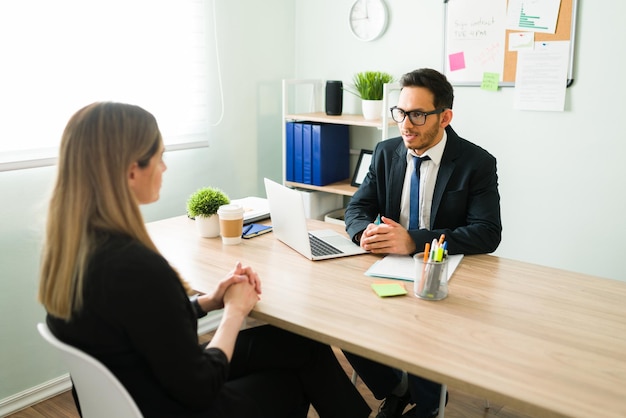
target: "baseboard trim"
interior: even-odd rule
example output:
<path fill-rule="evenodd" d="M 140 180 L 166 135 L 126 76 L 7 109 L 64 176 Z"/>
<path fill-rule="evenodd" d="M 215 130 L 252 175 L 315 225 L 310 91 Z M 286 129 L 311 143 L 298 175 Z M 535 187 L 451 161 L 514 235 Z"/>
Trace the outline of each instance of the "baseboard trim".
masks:
<path fill-rule="evenodd" d="M 4 399 L 0 400 L 0 418 L 14 413 L 40 402 L 64 392 L 71 388 L 71 381 L 68 373 L 61 376 L 16 394 Z"/>
<path fill-rule="evenodd" d="M 63 393 L 71 388 L 71 381 L 68 373 L 61 376 L 16 394 L 0 400 L 0 417 L 4 417 L 36 404 L 47 399 Z M 205 317 L 198 320 L 198 334 L 200 335 L 216 330 L 221 320 L 222 311 L 217 311 L 209 314 Z"/>

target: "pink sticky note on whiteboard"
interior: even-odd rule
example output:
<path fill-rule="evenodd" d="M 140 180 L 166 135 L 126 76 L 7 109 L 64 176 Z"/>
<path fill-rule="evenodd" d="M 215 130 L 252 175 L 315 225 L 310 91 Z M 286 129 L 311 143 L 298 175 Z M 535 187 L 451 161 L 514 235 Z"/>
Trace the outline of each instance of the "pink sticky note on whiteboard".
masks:
<path fill-rule="evenodd" d="M 464 53 L 462 52 L 457 52 L 459 53 L 450 54 L 449 56 L 449 60 L 450 70 L 453 71 L 464 69 L 465 67 Z"/>

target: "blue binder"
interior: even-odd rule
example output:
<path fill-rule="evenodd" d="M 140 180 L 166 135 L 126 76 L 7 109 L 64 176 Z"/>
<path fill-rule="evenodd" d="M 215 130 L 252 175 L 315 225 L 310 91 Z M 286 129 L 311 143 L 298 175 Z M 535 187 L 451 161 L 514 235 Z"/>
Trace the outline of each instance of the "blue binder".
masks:
<path fill-rule="evenodd" d="M 302 183 L 303 181 L 303 140 L 302 142 L 303 134 L 302 136 L 303 124 L 296 121 L 294 124 L 294 133 L 293 137 L 294 141 L 294 181 Z"/>
<path fill-rule="evenodd" d="M 286 153 L 285 158 L 286 164 L 285 171 L 285 177 L 287 181 L 295 181 L 294 172 L 294 126 L 295 122 L 286 122 L 286 143 L 285 151 Z"/>
<path fill-rule="evenodd" d="M 303 176 L 302 183 L 308 184 L 312 184 L 312 165 L 313 161 L 312 154 L 312 125 L 308 123 L 302 123 L 302 145 L 303 151 L 302 166 Z"/>
<path fill-rule="evenodd" d="M 335 182 L 344 180 L 349 177 L 349 129 L 347 125 L 325 124 L 312 124 L 312 185 L 323 186 Z"/>

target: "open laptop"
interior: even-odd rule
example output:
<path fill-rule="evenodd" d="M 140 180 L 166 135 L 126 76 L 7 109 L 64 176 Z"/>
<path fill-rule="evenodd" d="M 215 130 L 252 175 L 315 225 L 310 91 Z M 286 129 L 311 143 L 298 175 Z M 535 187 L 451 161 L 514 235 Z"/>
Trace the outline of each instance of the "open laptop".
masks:
<path fill-rule="evenodd" d="M 274 235 L 281 241 L 309 259 L 314 261 L 347 256 L 366 253 L 363 249 L 344 236 L 332 230 L 324 230 L 308 231 L 302 195 L 297 191 L 289 188 L 266 178 L 264 180 Z"/>

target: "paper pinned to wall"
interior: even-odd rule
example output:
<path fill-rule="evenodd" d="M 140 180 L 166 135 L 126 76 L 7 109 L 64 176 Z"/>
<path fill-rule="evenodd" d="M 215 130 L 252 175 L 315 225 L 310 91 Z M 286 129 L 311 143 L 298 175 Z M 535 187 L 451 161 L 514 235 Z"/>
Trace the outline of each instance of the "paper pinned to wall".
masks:
<path fill-rule="evenodd" d="M 570 41 L 554 41 L 550 42 L 536 42 L 533 50 L 522 50 L 518 51 L 515 92 L 515 109 L 526 110 L 551 111 L 563 111 L 565 106 L 568 64 L 570 45 Z"/>
<path fill-rule="evenodd" d="M 529 31 L 554 34 L 556 30 L 557 21 L 561 0 L 543 0 L 539 1 L 517 0 L 509 0 L 507 12 L 507 29 Z"/>

